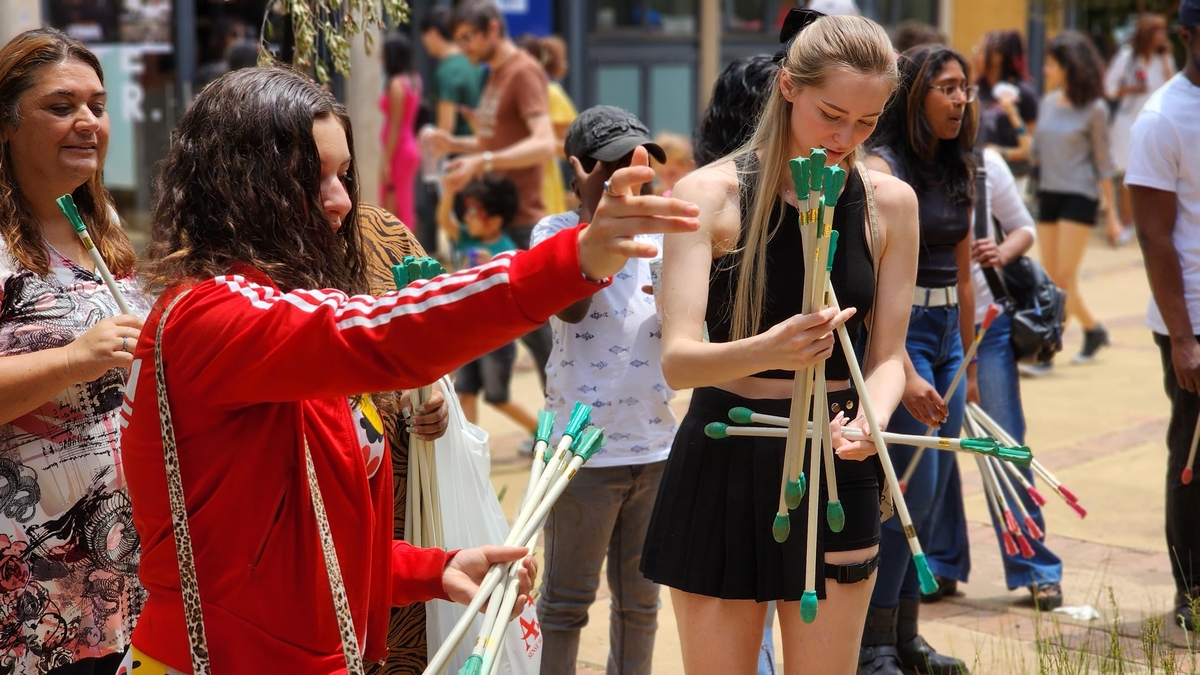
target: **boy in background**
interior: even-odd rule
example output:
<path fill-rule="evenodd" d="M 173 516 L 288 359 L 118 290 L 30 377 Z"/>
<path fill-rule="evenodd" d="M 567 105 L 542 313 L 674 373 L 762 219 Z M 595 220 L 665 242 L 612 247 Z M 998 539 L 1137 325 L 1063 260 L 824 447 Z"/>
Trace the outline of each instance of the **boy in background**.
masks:
<path fill-rule="evenodd" d="M 493 174 L 486 174 L 469 182 L 454 198 L 454 212 L 457 222 L 447 218 L 441 223 L 448 236 L 455 242 L 454 262 L 458 269 L 482 265 L 501 253 L 517 250 L 517 246 L 505 231 L 517 213 L 519 198 L 515 185 L 509 179 Z M 483 389 L 485 401 L 532 435 L 537 427 L 536 417 L 520 405 L 511 400 L 511 382 L 517 347 L 514 341 L 459 368 L 455 376 L 455 387 L 467 421 L 476 423 L 478 416 L 478 393 Z"/>
<path fill-rule="evenodd" d="M 674 393 L 667 387 L 661 368 L 661 333 L 653 297 L 641 289 L 651 284 L 649 261 L 638 258 L 614 275 L 610 286 L 552 317 L 553 344 L 547 374 L 546 408 L 564 419 L 577 399 L 593 406 L 591 422 L 606 429 L 607 443 L 578 473 L 551 510 L 545 529 L 545 574 L 537 609 L 544 633 L 542 674 L 559 675 L 575 673 L 580 633 L 597 592 L 601 567 L 607 558 L 607 581 L 611 592 L 609 675 L 649 675 L 657 621 L 659 587 L 639 572 L 641 553 L 657 491 L 676 428 L 676 419 L 668 404 Z M 605 183 L 617 169 L 630 165 L 635 149 L 641 146 L 660 162 L 667 158 L 662 149 L 650 140 L 648 130 L 632 113 L 607 105 L 584 110 L 567 131 L 564 147 L 576 175 L 571 185 L 581 205 L 579 210 L 545 217 L 534 229 L 532 241 L 535 246 L 561 230 L 589 220 L 600 199 Z M 639 236 L 661 247 L 662 238 Z"/>

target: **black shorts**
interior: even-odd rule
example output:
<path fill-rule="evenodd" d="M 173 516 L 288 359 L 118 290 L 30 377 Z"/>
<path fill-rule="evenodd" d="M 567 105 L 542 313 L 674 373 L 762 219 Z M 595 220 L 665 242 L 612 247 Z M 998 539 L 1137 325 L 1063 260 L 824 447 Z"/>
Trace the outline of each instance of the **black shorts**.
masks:
<path fill-rule="evenodd" d="M 650 580 L 691 593 L 726 599 L 799 601 L 804 590 L 806 560 L 808 494 L 791 514 L 791 533 L 782 545 L 774 540 L 772 526 L 777 511 L 786 441 L 782 438 L 734 437 L 721 440 L 708 439 L 703 430 L 709 422 L 727 422 L 730 408 L 742 406 L 764 414 L 788 416 L 790 399 L 747 399 L 716 388 L 694 389 L 688 413 L 682 421 L 665 468 L 643 550 L 641 570 Z M 839 534 L 829 530 L 825 520 L 826 484 L 822 476 L 819 493 L 821 531 L 817 539 L 817 561 L 824 561 L 824 552 L 860 550 L 880 543 L 879 460 L 849 461 L 834 457 L 839 496 L 845 512 L 845 526 Z M 817 594 L 825 598 L 825 574 L 817 573 Z M 831 393 L 830 401 L 856 397 L 852 391 Z"/>
<path fill-rule="evenodd" d="M 1060 220 L 1068 220 L 1092 226 L 1096 226 L 1099 201 L 1077 194 L 1038 191 L 1039 210 L 1038 221 L 1042 223 L 1054 223 Z"/>
<path fill-rule="evenodd" d="M 517 350 L 515 341 L 497 349 L 460 367 L 455 375 L 455 388 L 458 393 L 463 394 L 475 395 L 482 389 L 484 393 L 484 401 L 494 405 L 508 403 L 511 397 L 510 387 Z"/>

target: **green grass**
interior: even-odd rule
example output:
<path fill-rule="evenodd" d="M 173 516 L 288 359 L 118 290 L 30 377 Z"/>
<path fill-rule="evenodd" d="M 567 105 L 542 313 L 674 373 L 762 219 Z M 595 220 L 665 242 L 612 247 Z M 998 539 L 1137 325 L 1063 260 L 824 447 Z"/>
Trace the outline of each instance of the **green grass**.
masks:
<path fill-rule="evenodd" d="M 1028 638 L 1021 639 L 1004 631 L 981 644 L 977 643 L 975 661 L 971 668 L 972 673 L 995 673 L 1021 675 L 1200 675 L 1200 653 L 1197 638 L 1200 622 L 1186 630 L 1180 630 L 1177 625 L 1168 627 L 1164 617 L 1152 616 L 1133 626 L 1123 620 L 1112 589 L 1107 588 L 1107 605 L 1101 618 L 1090 625 L 1060 619 L 1059 613 L 1037 613 L 1033 616 L 1034 648 L 1032 656 L 1023 646 L 1028 644 Z M 1200 598 L 1192 598 L 1193 616 L 1200 614 Z M 1182 644 L 1171 640 L 1171 635 L 1183 637 Z"/>

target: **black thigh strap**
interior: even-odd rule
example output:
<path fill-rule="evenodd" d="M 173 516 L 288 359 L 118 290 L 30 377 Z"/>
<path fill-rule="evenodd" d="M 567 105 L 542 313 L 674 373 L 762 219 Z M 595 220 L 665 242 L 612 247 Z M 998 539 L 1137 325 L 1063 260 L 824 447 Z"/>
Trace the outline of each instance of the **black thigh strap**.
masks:
<path fill-rule="evenodd" d="M 861 563 L 839 565 L 824 563 L 824 576 L 828 579 L 834 579 L 839 584 L 852 584 L 867 580 L 870 576 L 879 566 L 881 557 L 878 551 L 875 556 Z"/>

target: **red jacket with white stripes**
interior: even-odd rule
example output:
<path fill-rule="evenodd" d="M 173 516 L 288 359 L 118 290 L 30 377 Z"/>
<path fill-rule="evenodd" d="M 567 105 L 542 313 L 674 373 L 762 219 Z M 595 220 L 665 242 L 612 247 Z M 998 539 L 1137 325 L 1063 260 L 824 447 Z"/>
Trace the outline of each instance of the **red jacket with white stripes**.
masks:
<path fill-rule="evenodd" d="M 465 362 L 509 342 L 601 287 L 581 277 L 576 230 L 567 231 L 529 252 L 502 255 L 482 267 L 447 275 L 378 298 L 307 289 L 283 294 L 263 274 L 247 268 L 229 276 L 197 282 L 172 310 L 164 329 L 162 350 L 213 673 L 337 673 L 346 670 L 304 467 L 304 441 L 311 448 L 360 644 L 367 659 L 376 662 L 385 656 L 390 606 L 445 597 L 440 580 L 448 555 L 439 549 L 419 549 L 392 540 L 393 490 L 389 452 L 369 467 L 347 398 L 365 392 L 405 389 L 426 385 Z M 137 346 L 124 408 L 123 461 L 143 550 L 139 574 L 150 595 L 132 640 L 146 654 L 188 674 L 191 670 L 157 410 L 153 340 L 163 309 L 183 288 L 166 291 L 146 322 Z"/>

